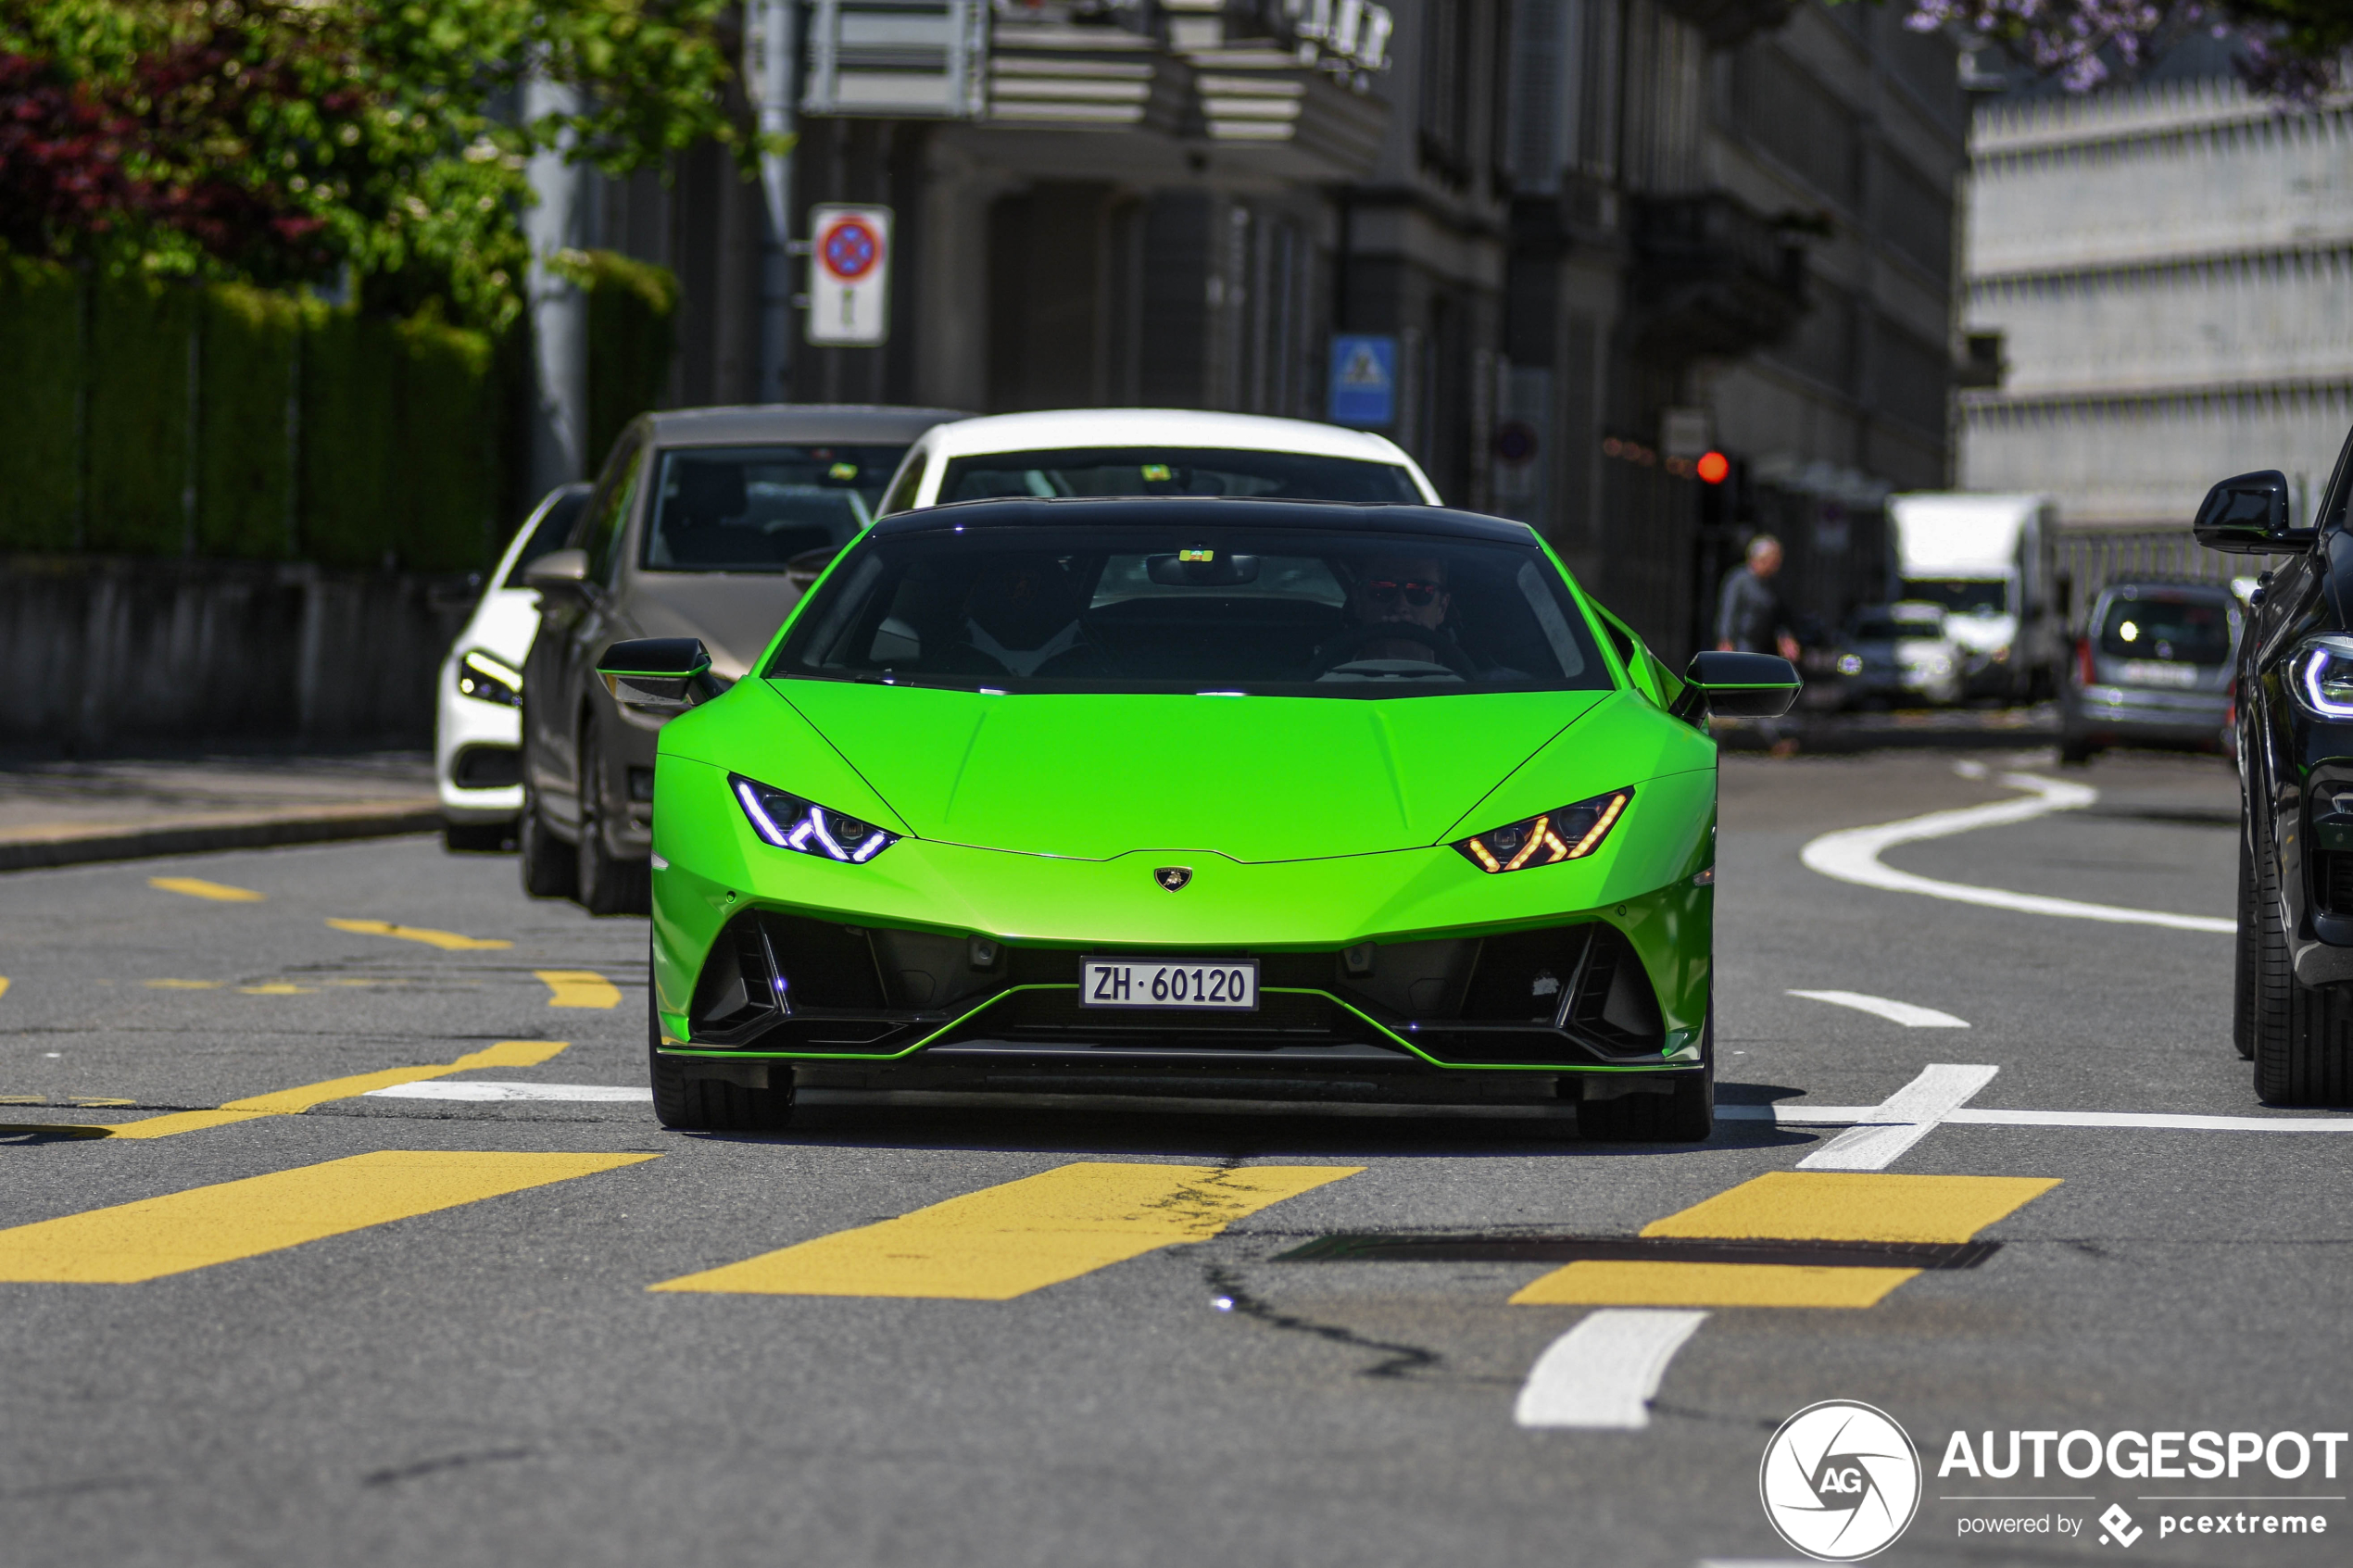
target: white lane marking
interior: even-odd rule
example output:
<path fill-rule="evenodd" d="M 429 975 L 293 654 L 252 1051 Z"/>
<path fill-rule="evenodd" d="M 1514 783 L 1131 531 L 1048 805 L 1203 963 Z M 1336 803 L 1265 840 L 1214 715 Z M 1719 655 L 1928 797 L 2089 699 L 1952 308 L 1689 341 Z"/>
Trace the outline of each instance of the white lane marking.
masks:
<path fill-rule="evenodd" d="M 1649 1425 L 1649 1405 L 1672 1358 L 1709 1314 L 1705 1311 L 1638 1309 L 1607 1309 L 1594 1311 L 1555 1341 L 1537 1360 L 1517 1398 L 1513 1417 L 1518 1426 L 1639 1430 Z"/>
<path fill-rule="evenodd" d="M 1943 1116 L 1945 1124 L 1991 1125 L 2128 1130 L 2167 1130 L 2279 1133 L 2353 1133 L 2353 1117 L 2254 1117 L 2178 1113 L 1982 1109 L 1963 1107 Z M 1768 1122 L 1780 1126 L 1854 1125 L 1876 1117 L 1880 1108 L 1795 1105 L 1718 1105 L 1714 1112 L 1718 1120 Z"/>
<path fill-rule="evenodd" d="M 2055 811 L 2087 807 L 2098 797 L 2092 787 L 2023 773 L 2006 773 L 2001 783 L 2033 793 L 2025 797 L 1972 808 L 1938 812 L 1899 822 L 1826 834 L 1809 842 L 1801 852 L 1802 863 L 1818 873 L 1852 884 L 1991 908 L 2051 916 L 2225 934 L 2236 930 L 2234 920 L 2121 908 L 1941 881 L 1899 871 L 1881 863 L 1879 855 L 1899 845 L 2032 820 Z"/>
<path fill-rule="evenodd" d="M 1969 1028 L 1968 1022 L 1946 1012 L 1901 1001 L 1842 990 L 1788 990 L 1787 995 L 1861 1010 L 1911 1028 Z"/>
<path fill-rule="evenodd" d="M 1799 1162 L 1799 1169 L 1856 1171 L 1885 1169 L 1992 1080 L 2000 1069 L 1992 1065 L 1931 1064 L 1858 1123 Z"/>
<path fill-rule="evenodd" d="M 650 1102 L 650 1088 L 617 1085 L 444 1080 L 403 1084 L 368 1092 L 364 1098 L 393 1098 L 449 1101 Z"/>

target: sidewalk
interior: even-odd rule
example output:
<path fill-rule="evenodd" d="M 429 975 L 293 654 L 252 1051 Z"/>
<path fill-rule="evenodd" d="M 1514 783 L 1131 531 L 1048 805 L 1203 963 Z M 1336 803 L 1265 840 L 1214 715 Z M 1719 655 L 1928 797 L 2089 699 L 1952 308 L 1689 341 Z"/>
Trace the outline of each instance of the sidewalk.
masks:
<path fill-rule="evenodd" d="M 47 762 L 0 764 L 0 871 L 122 859 L 434 831 L 440 823 L 429 756 L 420 751 L 328 757 L 220 757 L 164 761 Z"/>

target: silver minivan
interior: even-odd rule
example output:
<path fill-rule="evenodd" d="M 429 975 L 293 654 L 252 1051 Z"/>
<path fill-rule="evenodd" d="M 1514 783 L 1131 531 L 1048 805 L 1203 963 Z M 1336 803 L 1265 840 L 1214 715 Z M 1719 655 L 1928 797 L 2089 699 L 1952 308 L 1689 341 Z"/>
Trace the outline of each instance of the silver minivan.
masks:
<path fill-rule="evenodd" d="M 2228 584 L 2144 579 L 2111 581 L 2093 605 L 2062 698 L 2061 760 L 2082 764 L 2108 746 L 2122 745 L 2221 750 L 2228 723 L 2237 643 L 2243 630 L 2242 606 Z"/>

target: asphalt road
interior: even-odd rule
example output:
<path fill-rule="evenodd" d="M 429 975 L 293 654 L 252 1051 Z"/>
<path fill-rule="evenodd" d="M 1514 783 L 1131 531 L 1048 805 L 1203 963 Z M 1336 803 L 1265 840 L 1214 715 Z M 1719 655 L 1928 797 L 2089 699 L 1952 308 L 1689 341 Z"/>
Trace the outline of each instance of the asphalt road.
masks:
<path fill-rule="evenodd" d="M 640 1100 L 416 1098 L 470 1083 L 642 1086 L 645 926 L 521 897 L 510 859 L 449 856 L 425 839 L 223 854 L 0 876 L 0 1121 L 114 1125 L 127 1136 L 0 1134 L 0 1560 L 14 1564 L 1306 1564 L 1795 1562 L 1759 1505 L 1759 1460 L 1778 1425 L 1817 1400 L 1864 1400 L 1900 1421 L 1925 1461 L 1917 1517 L 1881 1562 L 2343 1562 L 2353 1450 L 2284 1478 L 2256 1461 L 2216 1480 L 1938 1474 L 1955 1433 L 2341 1432 L 2353 1424 L 2351 1137 L 2268 1127 L 2331 1115 L 2263 1109 L 2228 1038 L 2231 938 L 2214 932 L 2053 916 L 1834 880 L 1799 859 L 1823 834 L 2024 797 L 2008 771 L 2092 785 L 2092 803 L 1891 848 L 1883 864 L 1932 881 L 2197 917 L 2231 915 L 2235 786 L 2213 760 L 2119 758 L 2063 776 L 2044 755 L 1853 757 L 1726 762 L 1719 888 L 1719 1098 L 1732 1115 L 1698 1148 L 1580 1146 L 1570 1116 L 1025 1103 L 812 1104 L 776 1138 L 667 1135 Z M 1903 1218 L 1959 1193 L 1958 1236 L 2002 1244 L 1972 1265 L 1884 1277 L 1855 1306 L 1742 1304 L 1774 1292 L 1851 1294 L 1861 1270 L 1515 1261 L 1277 1261 L 1329 1234 L 1624 1236 L 1726 1193 L 1790 1203 L 1791 1183 L 1848 1182 L 1849 1209 Z M 907 1265 L 899 1230 L 829 1244 L 839 1295 L 663 1286 L 950 1200 L 1088 1203 L 1094 1179 L 1130 1183 L 1206 1240 L 1145 1240 L 1000 1300 L 854 1294 Z M 1529 1389 L 1531 1369 L 1564 1335 L 1679 1325 L 1647 1404 Z M 1833 1175 L 1840 1125 L 1802 1122 L 1808 1109 L 1880 1106 L 1940 1066 L 1980 1069 L 1927 1111 L 1917 1091 L 1880 1168 Z M 1968 1119 L 1982 1110 L 2198 1114 L 2239 1121 L 2206 1128 Z M 2327 1535 L 2221 1537 L 2163 1521 L 2200 1513 L 2320 1517 Z M 1951 1014 L 1969 1027 L 1911 1027 L 1793 990 L 1851 992 Z M 1963 1533 L 2008 1517 L 2048 1532 Z M 2111 1503 L 2132 1544 L 2101 1544 Z"/>

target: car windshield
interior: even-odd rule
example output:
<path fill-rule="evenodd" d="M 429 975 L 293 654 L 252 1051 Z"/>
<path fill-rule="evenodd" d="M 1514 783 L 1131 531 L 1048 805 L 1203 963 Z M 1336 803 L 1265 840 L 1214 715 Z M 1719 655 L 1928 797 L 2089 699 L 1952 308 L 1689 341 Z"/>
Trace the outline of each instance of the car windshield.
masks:
<path fill-rule="evenodd" d="M 508 588 L 524 587 L 523 573 L 535 561 L 563 546 L 588 500 L 592 490 L 586 485 L 568 488 L 553 498 L 522 546 L 501 585 Z"/>
<path fill-rule="evenodd" d="M 1529 689 L 1606 689 L 1610 683 L 1581 613 L 1558 571 L 1537 548 L 1501 543 L 1327 530 L 1140 522 L 1073 528 L 992 527 L 869 536 L 819 589 L 767 673 L 1005 691 L 1167 692 L 1375 697 Z"/>
<path fill-rule="evenodd" d="M 2202 597 L 2145 595 L 2111 600 L 2103 618 L 2099 639 L 2100 652 L 2107 657 L 2218 667 L 2230 661 L 2231 643 L 2228 610 L 2221 602 Z"/>
<path fill-rule="evenodd" d="M 1935 605 L 1955 615 L 1997 615 L 2008 612 L 2007 583 L 2003 580 L 1947 579 L 1905 579 L 1902 598 Z"/>
<path fill-rule="evenodd" d="M 883 489 L 906 449 L 904 445 L 836 445 L 671 449 L 661 454 L 652 514 L 646 533 L 641 564 L 653 571 L 784 571 L 802 556 L 838 549 L 872 521 Z"/>
<path fill-rule="evenodd" d="M 1391 463 L 1289 452 L 1239 449 L 1129 447 L 1017 452 L 961 457 L 948 462 L 937 496 L 940 503 L 1006 497 L 1237 496 L 1380 504 L 1422 504 L 1423 497 L 1404 467 Z"/>

